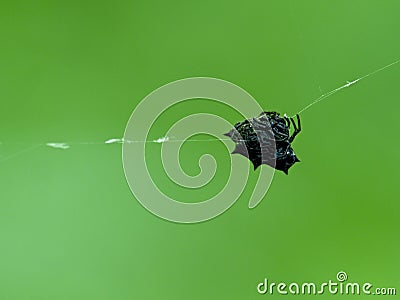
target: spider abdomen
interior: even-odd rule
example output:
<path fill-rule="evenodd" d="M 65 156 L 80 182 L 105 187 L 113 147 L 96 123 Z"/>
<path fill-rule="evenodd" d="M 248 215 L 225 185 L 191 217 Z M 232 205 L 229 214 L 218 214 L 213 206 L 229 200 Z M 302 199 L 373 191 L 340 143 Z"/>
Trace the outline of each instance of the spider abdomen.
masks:
<path fill-rule="evenodd" d="M 282 118 L 278 112 L 262 112 L 259 116 L 251 119 L 247 119 L 241 122 L 235 124 L 234 129 L 225 134 L 235 142 L 236 146 L 232 154 L 237 153 L 247 157 L 253 164 L 255 170 L 262 164 L 266 164 L 287 174 L 290 167 L 299 161 L 292 148 L 291 143 L 294 139 L 301 129 L 300 119 L 297 114 L 297 125 L 294 120 L 285 116 Z M 292 136 L 290 136 L 290 124 L 292 123 L 295 130 Z"/>

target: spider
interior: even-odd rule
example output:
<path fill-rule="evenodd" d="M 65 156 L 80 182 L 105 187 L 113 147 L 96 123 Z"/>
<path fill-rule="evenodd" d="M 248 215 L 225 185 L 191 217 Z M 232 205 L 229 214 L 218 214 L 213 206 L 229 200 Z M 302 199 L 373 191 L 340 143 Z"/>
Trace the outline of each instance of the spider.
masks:
<path fill-rule="evenodd" d="M 255 171 L 261 164 L 266 164 L 287 174 L 290 167 L 300 161 L 292 149 L 291 144 L 300 132 L 301 128 L 300 115 L 296 115 L 297 121 L 297 125 L 294 119 L 285 115 L 282 118 L 278 112 L 267 112 L 263 111 L 259 116 L 236 123 L 233 129 L 224 135 L 230 137 L 235 142 L 236 146 L 232 154 L 238 153 L 248 158 L 252 162 Z M 290 136 L 290 127 L 292 123 L 295 131 Z"/>

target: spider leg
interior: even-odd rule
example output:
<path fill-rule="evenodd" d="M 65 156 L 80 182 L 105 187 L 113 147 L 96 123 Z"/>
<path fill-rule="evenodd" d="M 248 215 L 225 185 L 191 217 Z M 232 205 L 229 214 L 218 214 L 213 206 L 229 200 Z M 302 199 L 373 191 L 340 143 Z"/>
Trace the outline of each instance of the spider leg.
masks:
<path fill-rule="evenodd" d="M 298 131 L 299 133 L 301 130 L 301 125 L 300 118 L 299 114 L 296 114 L 297 121 L 298 125 L 297 123 Z"/>
<path fill-rule="evenodd" d="M 288 128 L 289 129 L 290 129 L 290 125 L 291 125 L 289 118 L 285 115 L 284 118 L 286 122 L 286 124 Z"/>
<path fill-rule="evenodd" d="M 293 119 L 294 118 L 290 118 L 291 123 L 292 122 L 294 129 L 295 133 L 298 129 L 297 126 Z"/>
<path fill-rule="evenodd" d="M 290 144 L 292 141 L 293 143 L 293 141 L 298 134 L 299 132 L 300 134 L 301 128 L 300 116 L 298 114 L 296 115 L 297 121 L 297 126 L 294 120 L 292 119 L 294 118 L 290 118 L 290 120 L 292 123 L 294 127 L 294 131 L 292 135 L 289 139 Z"/>

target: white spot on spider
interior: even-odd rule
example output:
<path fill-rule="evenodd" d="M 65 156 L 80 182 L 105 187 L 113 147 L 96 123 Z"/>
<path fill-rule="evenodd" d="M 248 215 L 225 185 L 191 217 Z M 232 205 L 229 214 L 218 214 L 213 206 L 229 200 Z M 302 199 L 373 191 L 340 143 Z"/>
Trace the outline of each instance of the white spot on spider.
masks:
<path fill-rule="evenodd" d="M 153 142 L 158 143 L 163 143 L 169 141 L 169 137 L 166 136 L 166 137 L 159 138 L 155 140 L 153 140 Z"/>
<path fill-rule="evenodd" d="M 347 84 L 343 87 L 348 87 L 354 84 L 360 80 L 360 78 L 352 81 L 347 81 Z"/>
<path fill-rule="evenodd" d="M 69 147 L 71 146 L 66 143 L 46 143 L 46 146 L 57 149 L 60 149 L 65 150 L 71 148 Z"/>
<path fill-rule="evenodd" d="M 105 144 L 110 144 L 119 143 L 123 143 L 123 139 L 119 138 L 111 138 L 113 139 L 109 139 L 105 141 Z"/>

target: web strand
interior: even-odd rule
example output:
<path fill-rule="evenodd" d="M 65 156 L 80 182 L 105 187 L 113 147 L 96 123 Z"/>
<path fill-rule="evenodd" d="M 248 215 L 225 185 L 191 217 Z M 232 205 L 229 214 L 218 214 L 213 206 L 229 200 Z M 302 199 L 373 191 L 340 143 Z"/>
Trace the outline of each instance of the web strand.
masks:
<path fill-rule="evenodd" d="M 320 96 L 314 100 L 309 104 L 296 113 L 300 114 L 307 110 L 314 105 L 331 96 L 336 93 L 345 88 L 347 88 L 364 79 L 375 74 L 395 65 L 400 62 L 400 59 L 397 60 L 389 64 L 375 70 L 367 74 L 352 81 L 349 81 L 344 85 L 334 89 Z"/>
<path fill-rule="evenodd" d="M 96 145 L 119 144 L 128 144 L 137 143 L 148 144 L 146 143 L 155 144 L 160 144 L 168 142 L 200 142 L 223 141 L 231 141 L 230 138 L 199 139 L 176 139 L 167 136 L 152 140 L 128 140 L 121 138 L 114 138 L 101 142 L 46 142 L 32 145 L 17 152 L 4 157 L 0 157 L 0 163 L 2 163 L 21 154 L 35 149 L 39 147 L 48 147 L 61 150 L 67 150 L 76 145 Z M 400 59 L 399 59 L 391 63 L 375 70 L 352 81 L 349 81 L 345 84 L 326 93 L 321 95 L 299 111 L 296 114 L 300 114 L 307 110 L 314 105 L 322 101 L 343 89 L 347 88 L 364 79 L 391 67 L 399 63 Z M 4 146 L 10 144 L 26 144 L 22 142 L 15 143 L 0 143 L 0 146 Z"/>
<path fill-rule="evenodd" d="M 0 157 L 0 163 L 2 163 L 6 161 L 16 157 L 28 151 L 31 151 L 43 145 L 39 144 L 35 144 L 16 152 L 4 157 Z"/>
<path fill-rule="evenodd" d="M 219 138 L 217 137 L 213 139 L 176 139 L 167 136 L 152 140 L 126 140 L 122 138 L 117 138 L 109 139 L 103 142 L 45 142 L 31 145 L 21 150 L 6 156 L 2 157 L 0 155 L 0 163 L 2 163 L 18 156 L 28 151 L 30 151 L 40 147 L 46 147 L 54 149 L 63 150 L 69 150 L 75 146 L 86 145 L 98 145 L 121 144 L 159 144 L 175 142 L 202 142 L 225 141 L 231 141 L 231 138 Z M 17 144 L 25 144 L 27 143 L 19 142 L 15 143 L 11 142 L 12 143 L 0 143 L 0 146 L 14 145 Z M 237 142 L 245 142 L 245 140 L 237 140 Z"/>

